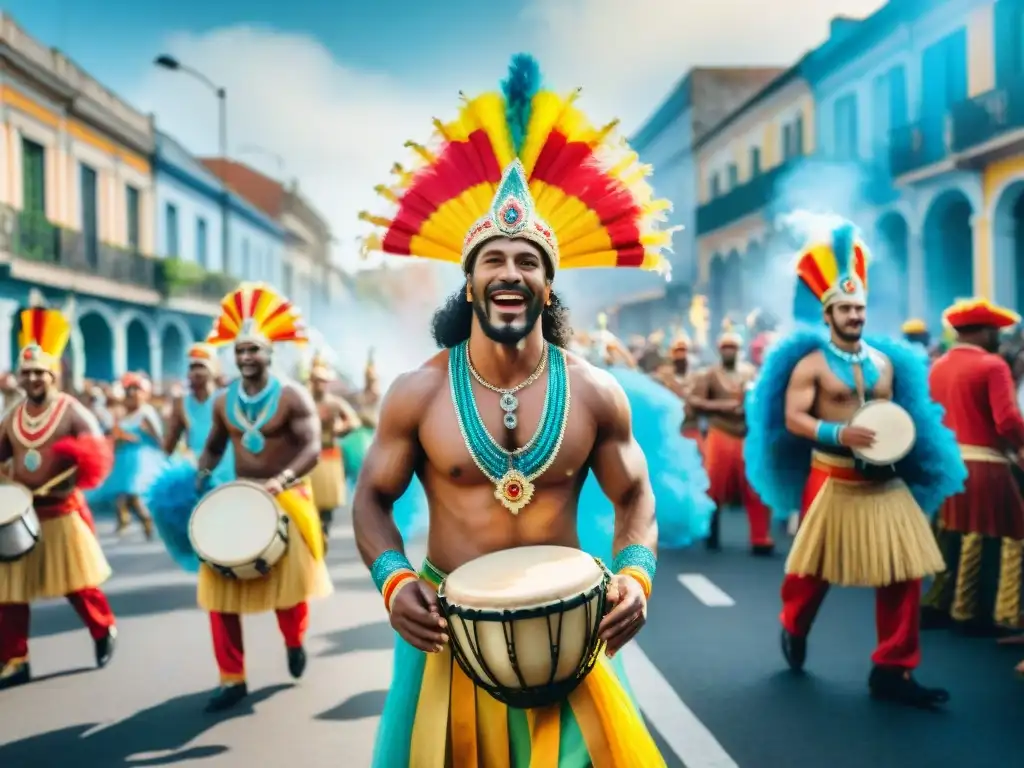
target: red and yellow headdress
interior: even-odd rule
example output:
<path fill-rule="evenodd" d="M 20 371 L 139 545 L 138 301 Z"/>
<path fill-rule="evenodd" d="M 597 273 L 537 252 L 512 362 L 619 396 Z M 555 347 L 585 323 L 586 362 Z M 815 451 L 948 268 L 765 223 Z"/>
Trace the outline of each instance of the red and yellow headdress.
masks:
<path fill-rule="evenodd" d="M 867 271 L 870 258 L 868 249 L 858 236 L 855 227 L 847 222 L 834 228 L 829 242 L 811 242 L 802 250 L 796 269 L 799 280 L 795 302 L 795 314 L 802 320 L 820 320 L 820 310 L 840 302 L 866 306 L 868 285 Z M 811 302 L 809 294 L 816 300 Z"/>
<path fill-rule="evenodd" d="M 71 336 L 71 326 L 68 320 L 60 310 L 42 307 L 32 307 L 21 311 L 18 342 L 19 350 L 18 367 L 19 371 L 37 370 L 50 372 L 57 376 L 62 370 L 61 360 Z"/>
<path fill-rule="evenodd" d="M 216 373 L 219 369 L 219 361 L 214 347 L 209 344 L 203 343 L 196 343 L 191 345 L 188 351 L 188 365 L 201 365 L 205 367 L 212 373 Z"/>
<path fill-rule="evenodd" d="M 1021 317 L 1016 313 L 1008 309 L 997 306 L 984 299 L 977 298 L 973 299 L 963 299 L 958 301 L 944 312 L 943 319 L 948 325 L 957 330 L 967 327 L 976 326 L 986 326 L 1000 329 L 1013 326 L 1021 322 Z"/>
<path fill-rule="evenodd" d="M 465 100 L 456 119 L 448 124 L 435 119 L 436 146 L 429 148 L 411 142 L 407 144 L 419 157 L 421 167 L 411 172 L 396 164 L 393 170 L 399 182 L 392 188 L 378 185 L 377 192 L 397 206 L 391 218 L 360 214 L 360 218 L 377 226 L 383 233 L 367 238 L 363 250 L 429 258 L 461 264 L 464 269 L 481 244 L 496 237 L 522 238 L 536 244 L 549 259 L 551 268 L 631 267 L 668 272 L 661 250 L 671 245 L 671 231 L 659 228 L 671 206 L 666 200 L 655 200 L 645 179 L 651 172 L 621 138 L 613 138 L 617 122 L 596 129 L 575 105 L 579 90 L 566 97 L 541 87 L 540 67 L 530 55 L 515 55 L 501 90 Z"/>
<path fill-rule="evenodd" d="M 223 299 L 221 303 L 221 313 L 207 339 L 208 344 L 218 346 L 230 343 L 250 343 L 268 347 L 275 343 L 287 341 L 301 343 L 308 342 L 308 336 L 299 311 L 291 302 L 281 296 L 271 287 L 262 283 L 243 283 L 240 287 Z"/>
<path fill-rule="evenodd" d="M 912 318 L 904 322 L 901 327 L 901 333 L 905 335 L 923 335 L 928 333 L 928 326 L 924 320 L 917 318 Z"/>

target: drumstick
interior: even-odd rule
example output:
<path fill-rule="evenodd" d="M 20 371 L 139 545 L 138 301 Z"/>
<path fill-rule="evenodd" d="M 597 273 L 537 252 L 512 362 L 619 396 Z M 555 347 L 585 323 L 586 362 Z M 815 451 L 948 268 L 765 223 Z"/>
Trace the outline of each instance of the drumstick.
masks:
<path fill-rule="evenodd" d="M 33 496 L 40 496 L 48 494 L 52 490 L 77 472 L 77 467 L 74 466 L 57 475 L 40 487 L 32 491 Z"/>

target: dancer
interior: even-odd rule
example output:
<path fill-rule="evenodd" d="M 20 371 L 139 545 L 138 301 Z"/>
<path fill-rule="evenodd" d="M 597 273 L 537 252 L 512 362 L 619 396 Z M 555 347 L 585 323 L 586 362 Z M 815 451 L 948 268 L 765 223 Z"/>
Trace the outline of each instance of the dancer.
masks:
<path fill-rule="evenodd" d="M 322 533 L 307 474 L 314 468 L 320 452 L 320 426 L 314 402 L 306 389 L 269 371 L 273 343 L 289 341 L 303 343 L 308 339 L 296 308 L 267 285 L 245 283 L 222 301 L 222 312 L 206 342 L 214 346 L 233 344 L 240 375 L 215 399 L 212 428 L 198 463 L 197 484 L 205 489 L 230 444 L 234 450 L 236 476 L 261 482 L 288 517 L 288 551 L 265 578 L 233 581 L 203 563 L 199 568 L 198 604 L 209 612 L 215 652 L 222 684 L 207 706 L 207 711 L 219 711 L 235 706 L 248 695 L 240 615 L 275 611 L 286 646 L 288 669 L 296 680 L 303 675 L 307 659 L 303 644 L 308 622 L 308 600 L 329 595 L 334 590 L 325 566 Z"/>
<path fill-rule="evenodd" d="M 710 482 L 710 495 L 717 507 L 706 543 L 709 549 L 720 550 L 720 516 L 723 508 L 732 504 L 742 504 L 747 512 L 751 553 L 757 556 L 771 556 L 774 552 L 774 542 L 771 536 L 771 513 L 748 483 L 743 456 L 744 439 L 747 431 L 744 398 L 756 372 L 752 366 L 738 359 L 743 340 L 737 333 L 727 329 L 718 338 L 720 362 L 704 371 L 691 391 L 689 403 L 693 409 L 707 418 L 708 430 L 704 445 L 705 463 Z"/>
<path fill-rule="evenodd" d="M 379 427 L 357 484 L 353 509 L 357 546 L 384 598 L 397 633 L 394 674 L 377 739 L 374 766 L 516 764 L 526 760 L 564 767 L 594 764 L 660 766 L 666 764 L 605 655 L 565 702 L 525 713 L 478 694 L 452 659 L 434 588 L 442 574 L 482 555 L 527 543 L 577 546 L 577 499 L 583 478 L 592 468 L 616 508 L 611 608 L 599 629 L 613 655 L 642 628 L 655 564 L 654 499 L 644 456 L 633 436 L 628 401 L 616 379 L 564 351 L 570 337 L 565 309 L 550 287 L 559 267 L 618 265 L 657 268 L 664 264 L 659 249 L 670 237 L 658 231 L 655 213 L 668 205 L 649 200 L 649 189 L 639 182 L 643 169 L 625 162 L 615 175 L 602 165 L 604 143 L 612 129 L 594 131 L 572 102 L 540 87 L 540 72 L 531 56 L 516 56 L 502 92 L 468 100 L 453 123 L 437 125 L 445 143 L 433 151 L 417 147 L 429 166 L 406 181 L 393 221 L 365 216 L 387 230 L 376 246 L 391 254 L 424 256 L 461 264 L 467 282 L 434 317 L 434 337 L 444 351 L 393 384 L 382 407 Z M 389 513 L 415 473 L 421 474 L 432 503 L 427 557 L 420 578 L 403 553 L 403 540 Z M 562 211 L 551 227 L 540 215 Z"/>
<path fill-rule="evenodd" d="M 922 620 L 925 628 L 953 624 L 972 633 L 1001 634 L 1021 626 L 1022 550 L 1024 538 L 1024 504 L 1006 452 L 1012 452 L 1018 461 L 1024 460 L 1024 422 L 1016 404 L 1013 379 L 1009 365 L 998 354 L 1000 330 L 1020 322 L 1018 314 L 980 299 L 959 301 L 944 312 L 944 319 L 957 333 L 957 344 L 936 361 L 930 373 L 931 395 L 945 410 L 945 422 L 956 435 L 968 472 L 964 491 L 945 500 L 939 513 L 935 532 L 949 569 L 937 577 L 923 601 Z"/>
<path fill-rule="evenodd" d="M 323 357 L 317 353 L 312 361 L 309 377 L 309 385 L 316 407 L 320 423 L 321 447 L 320 457 L 310 477 L 314 498 L 320 517 L 325 549 L 328 547 L 330 528 L 335 510 L 345 505 L 347 488 L 341 450 L 338 441 L 357 428 L 360 423 L 357 415 L 350 405 L 341 398 L 328 392 L 328 387 L 335 378 L 333 370 Z"/>
<path fill-rule="evenodd" d="M 683 404 L 684 416 L 681 427 L 681 434 L 695 442 L 702 454 L 704 449 L 698 414 L 689 401 L 701 375 L 690 369 L 690 339 L 684 334 L 680 333 L 674 338 L 669 350 L 669 362 L 658 379 L 679 397 Z"/>
<path fill-rule="evenodd" d="M 111 433 L 114 443 L 114 469 L 101 487 L 86 495 L 90 506 L 102 507 L 112 502 L 116 507 L 118 523 L 117 534 L 126 532 L 132 515 L 142 524 L 146 539 L 153 537 L 153 523 L 144 499 L 147 489 L 164 467 L 163 445 L 163 421 L 149 400 L 151 388 L 149 380 L 137 373 L 127 373 L 119 380 L 124 392 L 124 412 L 117 417 Z"/>
<path fill-rule="evenodd" d="M 948 701 L 946 690 L 921 686 L 911 674 L 920 662 L 919 605 L 922 578 L 943 571 L 944 565 L 922 509 L 933 513 L 945 498 L 962 489 L 966 473 L 953 435 L 942 423 L 942 410 L 928 396 L 925 360 L 907 345 L 885 339 L 861 340 L 866 316 L 868 252 L 849 223 L 833 229 L 830 241 L 808 245 L 799 258 L 795 313 L 798 320 L 820 326 L 822 315 L 830 331 L 827 338 L 818 331 L 799 332 L 775 344 L 747 401 L 749 431 L 745 452 L 748 475 L 756 491 L 776 511 L 802 510 L 803 520 L 787 561 L 782 591 L 782 647 L 786 660 L 795 671 L 803 668 L 811 626 L 830 585 L 874 587 L 878 640 L 868 685 L 873 696 L 925 708 Z M 909 455 L 890 468 L 869 466 L 853 458 L 856 451 L 873 446 L 880 437 L 870 430 L 849 424 L 851 417 L 866 400 L 894 400 L 914 421 L 917 436 Z"/>
<path fill-rule="evenodd" d="M 31 491 L 33 505 L 41 524 L 41 536 L 35 547 L 14 562 L 0 562 L 0 690 L 27 683 L 31 678 L 28 646 L 31 602 L 66 596 L 86 626 L 94 642 L 96 665 L 102 669 L 112 658 L 117 634 L 114 615 L 100 587 L 112 573 L 94 532 L 92 517 L 80 489 L 95 487 L 109 474 L 113 460 L 110 446 L 92 415 L 73 397 L 59 391 L 60 363 L 72 329 L 60 310 L 32 306 L 20 313 L 18 373 L 25 397 L 6 414 L 0 429 L 0 462 L 10 461 L 11 480 Z"/>

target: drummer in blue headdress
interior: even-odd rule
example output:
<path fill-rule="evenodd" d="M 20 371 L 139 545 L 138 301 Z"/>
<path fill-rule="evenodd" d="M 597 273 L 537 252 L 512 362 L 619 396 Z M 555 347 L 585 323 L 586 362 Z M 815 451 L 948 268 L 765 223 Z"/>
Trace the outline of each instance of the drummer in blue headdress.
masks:
<path fill-rule="evenodd" d="M 933 514 L 945 498 L 962 490 L 966 474 L 954 434 L 942 424 L 942 409 L 929 397 L 928 374 L 923 356 L 902 341 L 861 338 L 866 318 L 868 252 L 850 223 L 840 223 L 823 240 L 804 247 L 797 264 L 796 320 L 816 325 L 817 329 L 800 331 L 774 345 L 747 400 L 748 435 L 745 450 L 748 479 L 773 511 L 801 510 L 803 518 L 787 562 L 782 592 L 782 650 L 792 670 L 803 669 L 811 626 L 830 585 L 874 587 L 878 641 L 868 684 L 873 697 L 929 708 L 949 700 L 946 690 L 921 686 L 911 674 L 920 662 L 919 613 L 922 579 L 945 569 L 925 514 Z M 909 434 L 893 432 L 882 418 L 874 430 L 858 424 L 857 414 L 866 402 L 876 410 L 886 409 L 892 423 L 907 423 Z M 877 466 L 892 442 L 905 442 L 908 452 L 889 466 Z"/>

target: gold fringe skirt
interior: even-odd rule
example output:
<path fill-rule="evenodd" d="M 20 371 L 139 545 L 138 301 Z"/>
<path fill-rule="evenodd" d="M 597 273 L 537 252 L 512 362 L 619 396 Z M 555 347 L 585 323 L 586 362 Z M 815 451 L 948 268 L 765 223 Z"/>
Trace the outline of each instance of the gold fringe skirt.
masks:
<path fill-rule="evenodd" d="M 809 504 L 786 563 L 786 573 L 818 577 L 837 586 L 881 587 L 900 582 L 916 580 L 944 571 L 945 564 L 928 521 L 904 482 L 898 479 L 882 482 L 867 481 L 855 471 L 852 459 L 815 453 L 807 489 L 812 500 Z"/>
<path fill-rule="evenodd" d="M 322 512 L 329 512 L 345 505 L 346 501 L 346 484 L 343 461 L 340 449 L 335 448 L 322 451 L 318 462 L 309 476 L 312 486 L 313 498 L 318 510 Z"/>
<path fill-rule="evenodd" d="M 77 511 L 41 521 L 41 537 L 35 548 L 23 558 L 10 563 L 0 563 L 0 604 L 29 603 L 37 600 L 62 597 L 85 589 L 101 586 L 111 575 L 111 569 L 96 536 Z"/>

